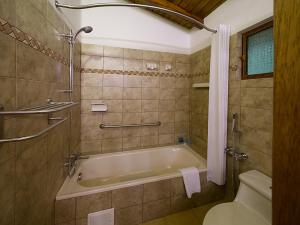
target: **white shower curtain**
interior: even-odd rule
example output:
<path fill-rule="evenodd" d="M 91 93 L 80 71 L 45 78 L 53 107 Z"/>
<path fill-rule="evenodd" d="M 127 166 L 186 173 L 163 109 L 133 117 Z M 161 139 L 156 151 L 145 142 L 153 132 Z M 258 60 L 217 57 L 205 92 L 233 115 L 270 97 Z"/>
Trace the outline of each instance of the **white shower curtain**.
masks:
<path fill-rule="evenodd" d="M 229 50 L 230 30 L 230 26 L 220 24 L 217 33 L 213 34 L 211 48 L 210 76 L 209 91 L 209 104 L 208 127 L 208 135 L 207 158 L 207 166 L 208 168 L 207 179 L 219 185 L 224 185 L 226 176 L 226 156 L 224 152 L 227 142 L 227 119 L 228 97 L 228 82 L 229 60 Z"/>

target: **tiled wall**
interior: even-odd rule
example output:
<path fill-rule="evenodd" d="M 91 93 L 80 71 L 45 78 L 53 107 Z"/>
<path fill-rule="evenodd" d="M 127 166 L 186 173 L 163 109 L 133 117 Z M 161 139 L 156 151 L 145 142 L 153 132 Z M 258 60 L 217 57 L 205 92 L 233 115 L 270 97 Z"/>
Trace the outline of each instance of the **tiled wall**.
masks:
<path fill-rule="evenodd" d="M 261 171 L 268 175 L 272 175 L 272 169 L 271 165 L 272 157 L 272 147 L 273 95 L 273 78 L 256 79 L 246 80 L 241 80 L 241 63 L 239 57 L 241 54 L 241 37 L 238 35 L 231 36 L 230 47 L 229 93 L 228 120 L 228 146 L 232 145 L 231 123 L 233 113 L 238 113 L 239 119 L 239 126 L 240 132 L 237 138 L 236 142 L 238 150 L 249 154 L 249 159 L 244 162 L 238 162 L 239 173 L 250 169 L 256 169 Z M 193 146 L 202 156 L 206 157 L 207 133 L 208 90 L 209 89 L 191 89 L 190 105 L 191 115 L 191 138 Z M 192 82 L 207 82 L 209 79 L 209 68 L 210 48 L 206 48 L 196 53 L 191 56 L 191 70 L 193 74 L 199 74 L 192 77 Z M 199 100 L 206 100 L 204 102 Z"/>
<path fill-rule="evenodd" d="M 56 225 L 79 225 L 87 225 L 87 215 L 90 213 L 99 211 L 111 208 L 115 208 L 115 225 L 137 225 L 144 222 L 161 217 L 190 208 L 206 204 L 210 202 L 219 200 L 223 195 L 223 189 L 211 183 L 206 182 L 206 173 L 201 173 L 201 185 L 202 191 L 198 194 L 194 194 L 192 198 L 188 199 L 186 196 L 183 180 L 181 177 L 149 183 L 141 185 L 95 194 L 62 200 L 56 202 Z"/>
<path fill-rule="evenodd" d="M 208 112 L 209 88 L 195 88 L 191 87 L 190 90 L 190 129 L 191 147 L 195 150 L 202 156 L 206 159 L 207 153 L 207 147 L 208 125 Z M 195 83 L 209 82 L 210 58 L 210 47 L 208 47 L 191 55 L 191 68 L 192 74 L 191 81 L 191 85 Z"/>
<path fill-rule="evenodd" d="M 59 90 L 68 88 L 68 68 L 66 64 L 68 56 L 68 44 L 55 34 L 68 32 L 68 27 L 56 15 L 53 8 L 46 1 L 0 0 L 0 104 L 4 105 L 4 110 L 13 110 L 25 107 L 43 104 L 50 98 L 56 101 L 68 101 L 68 94 L 62 94 Z M 0 144 L 0 225 L 31 225 L 36 224 L 43 225 L 54 224 L 54 200 L 57 192 L 66 176 L 63 164 L 70 151 L 78 151 L 80 137 L 80 105 L 72 110 L 72 115 L 67 111 L 52 115 L 73 117 L 42 137 L 16 143 Z M 47 126 L 47 115 L 30 115 L 32 116 L 0 117 L 1 138 L 29 135 L 38 132 Z M 74 99 L 80 102 L 80 73 L 76 72 Z M 76 64 L 80 66 L 80 46 L 78 45 L 76 51 Z"/>
<path fill-rule="evenodd" d="M 87 45 L 82 45 L 82 65 L 83 71 L 81 77 L 81 95 L 82 103 L 81 114 L 82 118 L 81 143 L 81 151 L 91 153 L 107 153 L 160 145 L 175 144 L 178 136 L 188 137 L 189 129 L 189 75 L 190 71 L 189 56 L 185 55 L 109 47 L 105 46 Z M 157 127 L 125 128 L 99 129 L 99 123 L 110 124 L 128 124 L 155 123 L 158 121 L 162 122 L 161 126 Z M 95 112 L 91 112 L 91 103 L 105 103 L 108 107 L 108 111 L 103 113 Z M 157 64 L 158 70 L 150 71 L 146 68 L 148 63 Z M 166 65 L 171 65 L 171 71 L 166 71 Z"/>

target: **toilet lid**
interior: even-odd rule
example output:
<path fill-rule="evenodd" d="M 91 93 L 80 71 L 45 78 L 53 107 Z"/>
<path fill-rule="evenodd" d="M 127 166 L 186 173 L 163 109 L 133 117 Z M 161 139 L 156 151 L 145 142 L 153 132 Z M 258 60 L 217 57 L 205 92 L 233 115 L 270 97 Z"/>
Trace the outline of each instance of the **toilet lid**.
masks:
<path fill-rule="evenodd" d="M 267 221 L 261 216 L 254 211 L 246 207 L 239 203 L 235 202 L 229 202 L 231 203 L 226 203 L 220 204 L 216 206 L 209 210 L 204 219 L 203 225 L 269 225 L 271 224 Z"/>

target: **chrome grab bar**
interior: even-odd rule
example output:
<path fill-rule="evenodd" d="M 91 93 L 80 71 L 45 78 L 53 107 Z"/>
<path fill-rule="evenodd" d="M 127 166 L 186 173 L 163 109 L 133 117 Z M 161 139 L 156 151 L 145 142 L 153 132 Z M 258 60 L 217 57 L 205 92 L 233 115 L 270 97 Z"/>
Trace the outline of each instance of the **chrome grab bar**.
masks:
<path fill-rule="evenodd" d="M 102 129 L 107 128 L 115 128 L 130 127 L 135 127 L 150 126 L 160 126 L 161 124 L 160 120 L 159 122 L 154 123 L 142 124 L 136 124 L 120 125 L 110 125 L 100 124 L 100 126 L 98 126 Z"/>
<path fill-rule="evenodd" d="M 58 120 L 58 122 L 37 133 L 29 136 L 20 137 L 4 139 L 0 139 L 0 145 L 1 143 L 14 142 L 18 142 L 28 140 L 41 136 L 46 133 L 52 129 L 56 127 L 67 120 L 69 118 L 67 117 L 63 118 L 52 118 L 52 120 Z"/>

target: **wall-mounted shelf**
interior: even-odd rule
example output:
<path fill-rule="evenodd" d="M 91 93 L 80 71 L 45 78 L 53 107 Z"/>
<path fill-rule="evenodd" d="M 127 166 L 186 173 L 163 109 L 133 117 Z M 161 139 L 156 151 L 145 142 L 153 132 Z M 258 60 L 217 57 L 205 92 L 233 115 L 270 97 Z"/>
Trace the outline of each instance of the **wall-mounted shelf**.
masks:
<path fill-rule="evenodd" d="M 194 88 L 209 88 L 209 83 L 195 83 L 191 86 Z"/>
<path fill-rule="evenodd" d="M 52 113 L 64 110 L 72 107 L 80 103 L 75 102 L 55 102 L 49 99 L 45 105 L 42 105 L 33 107 L 25 108 L 14 111 L 0 111 L 0 115 L 17 115 L 36 114 L 43 114 Z"/>

